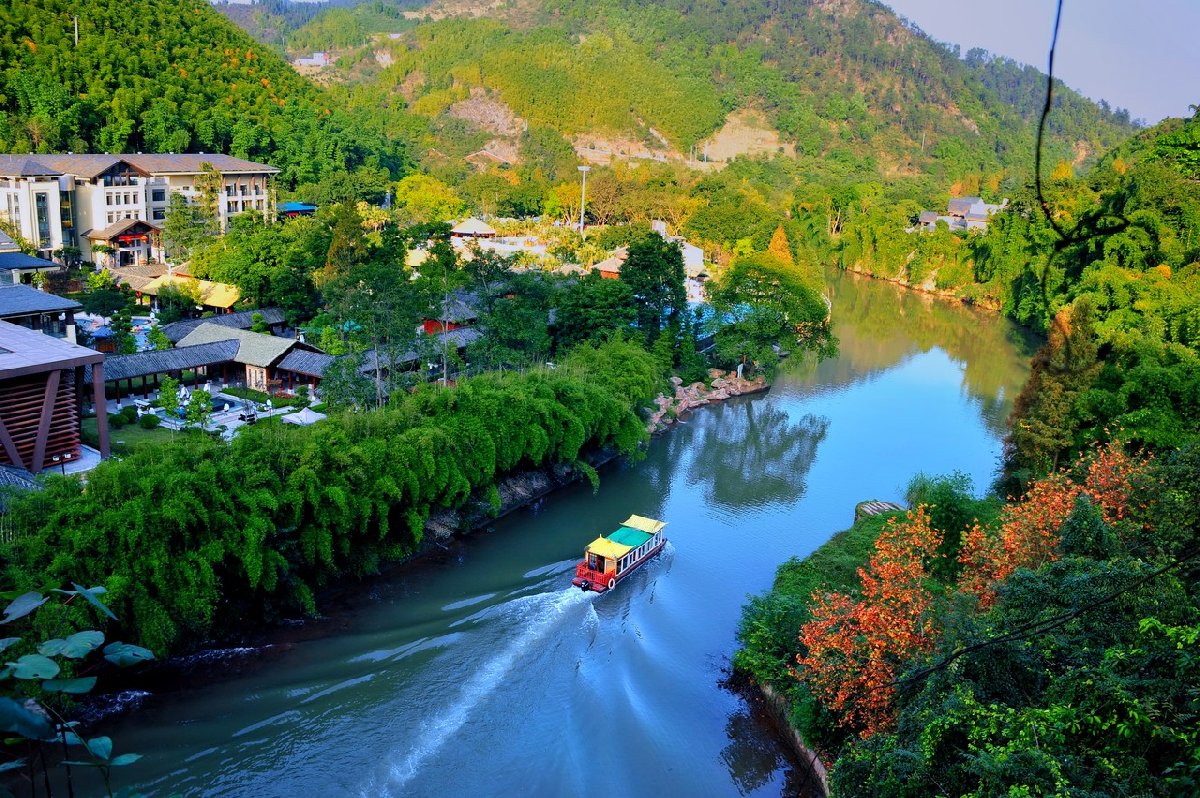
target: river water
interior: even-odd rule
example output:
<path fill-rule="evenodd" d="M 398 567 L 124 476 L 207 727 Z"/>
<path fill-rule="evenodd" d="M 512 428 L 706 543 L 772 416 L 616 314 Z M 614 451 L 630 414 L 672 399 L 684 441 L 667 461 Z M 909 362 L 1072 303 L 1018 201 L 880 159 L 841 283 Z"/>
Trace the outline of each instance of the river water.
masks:
<path fill-rule="evenodd" d="M 820 364 L 790 361 L 769 393 L 701 409 L 651 445 L 644 460 L 604 467 L 600 489 L 570 487 L 429 559 L 371 583 L 318 634 L 256 656 L 227 679 L 148 698 L 142 708 L 104 730 L 115 738 L 117 752 L 138 751 L 146 757 L 117 777 L 151 794 L 277 796 L 491 796 L 804 795 L 803 778 L 775 737 L 750 711 L 743 697 L 723 687 L 744 597 L 767 588 L 780 561 L 809 553 L 851 522 L 855 503 L 864 499 L 899 500 L 912 474 L 964 471 L 982 488 L 994 477 L 1006 415 L 1027 373 L 1031 342 L 999 318 L 847 275 L 830 283 L 840 356 Z M 574 562 L 587 542 L 633 513 L 665 519 L 670 542 L 662 554 L 607 595 L 586 594 L 568 586 Z"/>

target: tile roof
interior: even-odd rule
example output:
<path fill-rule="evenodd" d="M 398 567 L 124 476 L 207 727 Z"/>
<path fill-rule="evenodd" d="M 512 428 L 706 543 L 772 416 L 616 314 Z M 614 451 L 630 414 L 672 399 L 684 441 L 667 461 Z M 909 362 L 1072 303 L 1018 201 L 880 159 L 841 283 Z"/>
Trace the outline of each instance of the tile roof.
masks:
<path fill-rule="evenodd" d="M 233 340 L 240 344 L 234 359 L 236 362 L 261 367 L 267 367 L 273 365 L 298 343 L 295 339 L 272 336 L 238 329 L 224 327 L 216 324 L 206 323 L 198 326 L 179 342 L 179 349 L 197 344 Z"/>
<path fill-rule="evenodd" d="M 259 310 L 245 311 L 199 319 L 188 319 L 175 322 L 163 326 L 162 331 L 173 344 L 177 343 L 197 327 L 202 324 L 208 323 L 236 329 L 249 329 L 253 323 L 253 315 L 261 314 L 266 325 L 276 325 L 283 324 L 286 320 L 285 313 L 279 308 L 264 308 Z"/>
<path fill-rule="evenodd" d="M 61 154 L 36 156 L 40 161 L 65 173 L 87 179 L 91 179 L 107 171 L 119 162 L 123 162 L 141 172 L 149 174 L 197 174 L 202 171 L 201 164 L 208 163 L 220 173 L 240 172 L 279 173 L 278 169 L 268 165 L 244 160 L 221 154 L 182 153 L 178 154 Z"/>
<path fill-rule="evenodd" d="M 89 239 L 107 241 L 122 235 L 128 230 L 139 225 L 143 225 L 153 231 L 161 231 L 161 226 L 149 221 L 138 219 L 124 219 L 100 230 L 90 230 L 84 236 Z"/>
<path fill-rule="evenodd" d="M 0 251 L 9 251 L 18 249 L 16 242 L 9 236 L 0 230 Z"/>
<path fill-rule="evenodd" d="M 59 268 L 59 265 L 47 260 L 16 251 L 17 252 L 0 252 L 0 270 L 33 269 Z"/>
<path fill-rule="evenodd" d="M 43 176 L 56 177 L 63 173 L 56 170 L 47 164 L 46 156 L 22 155 L 0 155 L 0 175 L 7 177 L 22 177 Z"/>
<path fill-rule="evenodd" d="M 170 372 L 233 361 L 238 351 L 238 342 L 230 340 L 214 342 L 165 350 L 150 351 L 127 355 L 107 357 L 104 362 L 104 373 L 106 382 Z M 85 382 L 91 382 L 90 368 L 85 368 Z"/>
<path fill-rule="evenodd" d="M 78 302 L 45 292 L 24 284 L 0 285 L 0 317 L 45 312 L 78 310 L 82 307 Z"/>
<path fill-rule="evenodd" d="M 163 275 L 152 280 L 145 284 L 139 289 L 142 293 L 156 296 L 162 288 L 173 283 L 181 285 L 195 284 L 198 288 L 201 304 L 213 307 L 230 308 L 240 300 L 240 290 L 237 286 L 197 279 L 189 276 L 176 276 Z"/>
<path fill-rule="evenodd" d="M 324 353 L 307 351 L 297 348 L 292 348 L 276 366 L 277 369 L 286 370 L 309 376 L 322 377 L 327 369 L 334 361 L 335 357 Z"/>

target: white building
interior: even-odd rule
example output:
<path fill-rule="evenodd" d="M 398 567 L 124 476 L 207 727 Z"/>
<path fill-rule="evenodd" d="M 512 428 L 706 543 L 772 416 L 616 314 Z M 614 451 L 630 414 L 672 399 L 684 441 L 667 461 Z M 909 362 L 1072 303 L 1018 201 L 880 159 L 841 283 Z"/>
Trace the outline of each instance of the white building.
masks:
<path fill-rule="evenodd" d="M 0 155 L 0 217 L 14 225 L 20 236 L 33 244 L 41 255 L 49 257 L 52 252 L 66 245 L 74 245 L 74 232 L 72 228 L 71 197 L 63 174 L 35 156 L 17 155 Z"/>
<path fill-rule="evenodd" d="M 192 204 L 200 200 L 205 171 L 212 169 L 217 177 L 216 215 L 222 232 L 233 215 L 253 211 L 270 220 L 275 212 L 270 180 L 280 171 L 273 167 L 218 154 L 61 154 L 0 157 L 0 193 L 8 184 L 7 195 L 0 195 L 0 213 L 19 220 L 23 235 L 39 243 L 39 250 L 49 253 L 64 246 L 77 246 L 85 260 L 96 262 L 98 244 L 112 254 L 106 262 L 118 267 L 163 260 L 161 232 L 171 194 L 180 194 Z"/>

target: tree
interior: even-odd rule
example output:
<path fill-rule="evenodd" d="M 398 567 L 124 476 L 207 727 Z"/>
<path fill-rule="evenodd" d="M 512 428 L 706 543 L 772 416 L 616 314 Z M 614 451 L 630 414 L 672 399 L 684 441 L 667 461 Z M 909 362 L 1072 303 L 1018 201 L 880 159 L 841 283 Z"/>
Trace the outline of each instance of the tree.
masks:
<path fill-rule="evenodd" d="M 177 420 L 179 405 L 179 383 L 173 377 L 167 376 L 162 379 L 159 388 L 158 402 L 167 418 L 173 420 Z"/>
<path fill-rule="evenodd" d="M 156 325 L 150 331 L 147 337 L 148 342 L 155 351 L 164 351 L 172 348 L 172 344 L 170 340 L 163 331 L 160 325 Z"/>
<path fill-rule="evenodd" d="M 114 312 L 109 325 L 113 335 L 115 354 L 121 355 L 137 353 L 137 340 L 133 334 L 132 315 L 128 307 L 124 307 Z"/>
<path fill-rule="evenodd" d="M 183 195 L 171 191 L 163 226 L 163 241 L 168 261 L 179 263 L 189 261 L 196 249 L 218 233 L 216 217 L 202 205 L 189 203 Z"/>
<path fill-rule="evenodd" d="M 212 411 L 212 403 L 211 396 L 206 390 L 196 390 L 191 394 L 186 410 L 186 421 L 190 424 L 194 424 L 201 429 L 205 429 Z"/>
<path fill-rule="evenodd" d="M 881 533 L 867 567 L 858 570 L 862 585 L 858 601 L 845 594 L 817 591 L 812 595 L 811 618 L 799 631 L 803 652 L 797 659 L 797 674 L 827 708 L 838 714 L 838 722 L 867 737 L 889 728 L 894 721 L 894 681 L 905 662 L 920 652 L 931 650 L 935 640 L 935 628 L 926 613 L 933 600 L 926 563 L 934 556 L 941 542 L 941 536 L 931 525 L 925 507 L 919 507 L 900 522 L 893 518 Z"/>
<path fill-rule="evenodd" d="M 189 317 L 198 312 L 202 302 L 198 283 L 191 280 L 174 280 L 164 282 L 156 298 L 157 309 L 157 318 L 160 323 L 167 324 Z"/>
<path fill-rule="evenodd" d="M 782 224 L 776 228 L 766 252 L 785 264 L 790 265 L 794 264 L 794 259 L 790 244 L 786 233 Z"/>
<path fill-rule="evenodd" d="M 261 312 L 253 312 L 251 319 L 251 325 L 250 330 L 257 333 L 270 335 L 271 334 L 269 325 L 266 322 Z"/>
<path fill-rule="evenodd" d="M 1007 447 L 1007 469 L 1019 479 L 1027 479 L 1053 472 L 1075 442 L 1074 433 L 1079 424 L 1078 402 L 1102 368 L 1097 359 L 1098 346 L 1094 335 L 1092 306 L 1088 297 L 1080 297 L 1071 308 L 1065 308 L 1056 315 L 1047 343 L 1034 357 L 1031 375 L 1015 401 Z"/>
<path fill-rule="evenodd" d="M 578 282 L 563 289 L 558 297 L 555 327 L 555 348 L 561 353 L 582 342 L 598 343 L 620 331 L 629 328 L 637 316 L 632 291 L 625 281 L 603 279 L 596 273 L 591 273 Z"/>
<path fill-rule="evenodd" d="M 667 241 L 657 233 L 652 233 L 630 244 L 627 258 L 621 269 L 620 279 L 631 291 L 637 312 L 637 326 L 644 336 L 648 346 L 656 341 L 664 328 L 669 330 L 672 340 L 677 339 L 687 320 L 687 301 L 684 283 L 685 275 L 681 250 L 677 243 Z"/>
<path fill-rule="evenodd" d="M 821 296 L 809 287 L 801 270 L 769 254 L 758 254 L 735 259 L 710 292 L 710 299 L 722 320 L 716 336 L 716 353 L 727 363 L 738 362 L 745 358 L 764 368 L 772 368 L 778 359 L 775 346 L 785 350 L 813 350 L 824 353 L 832 343 L 831 334 L 826 320 L 827 308 Z"/>

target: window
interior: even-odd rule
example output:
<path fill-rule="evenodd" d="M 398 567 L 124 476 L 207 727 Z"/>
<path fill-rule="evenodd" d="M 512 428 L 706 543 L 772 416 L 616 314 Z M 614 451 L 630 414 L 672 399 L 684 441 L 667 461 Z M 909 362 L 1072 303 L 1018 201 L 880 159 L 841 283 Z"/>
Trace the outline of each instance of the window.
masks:
<path fill-rule="evenodd" d="M 227 213 L 237 213 L 237 203 L 234 201 L 227 201 Z"/>
<path fill-rule="evenodd" d="M 35 194 L 35 204 L 37 231 L 39 242 L 39 247 L 46 247 L 50 246 L 50 223 L 48 207 L 49 206 L 48 195 L 46 192 L 39 192 Z"/>
<path fill-rule="evenodd" d="M 166 189 L 153 189 L 151 195 L 152 201 L 156 203 L 166 202 Z"/>
<path fill-rule="evenodd" d="M 155 221 L 161 221 L 165 219 L 165 209 L 157 208 L 152 211 L 152 219 Z"/>
<path fill-rule="evenodd" d="M 114 198 L 113 194 L 106 192 L 105 197 L 105 202 L 106 206 L 110 206 L 113 204 Z"/>

